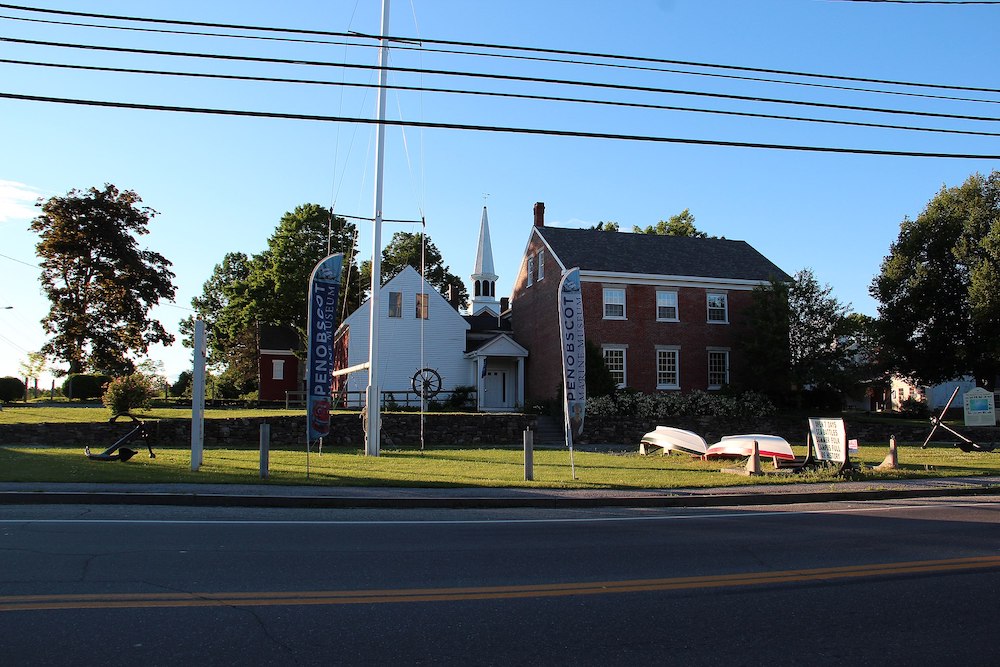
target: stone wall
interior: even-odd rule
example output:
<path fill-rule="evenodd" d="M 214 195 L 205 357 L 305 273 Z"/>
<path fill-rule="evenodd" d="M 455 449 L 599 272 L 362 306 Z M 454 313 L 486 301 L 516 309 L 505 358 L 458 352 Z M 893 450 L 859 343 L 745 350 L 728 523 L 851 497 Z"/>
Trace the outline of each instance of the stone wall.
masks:
<path fill-rule="evenodd" d="M 483 446 L 521 446 L 525 428 L 535 428 L 537 416 L 518 414 L 432 414 L 424 415 L 424 441 L 429 446 L 452 445 Z M 43 445 L 107 447 L 130 430 L 129 424 L 87 423 L 73 424 L 54 423 L 50 424 L 0 424 L 0 444 L 39 444 Z M 271 425 L 271 443 L 274 448 L 295 448 L 304 446 L 304 417 L 275 417 L 267 418 L 210 419 L 205 421 L 205 447 L 254 448 L 259 446 L 259 426 L 266 421 Z M 804 445 L 808 424 L 805 418 L 778 417 L 760 420 L 736 420 L 707 417 L 687 417 L 662 420 L 658 424 L 694 431 L 711 444 L 725 435 L 756 433 L 779 435 L 796 445 Z M 603 417 L 588 419 L 584 436 L 577 441 L 581 445 L 621 445 L 636 448 L 643 434 L 653 429 L 657 424 L 648 420 Z M 931 426 L 853 422 L 847 419 L 847 435 L 864 443 L 887 443 L 891 434 L 900 442 L 923 442 Z M 420 415 L 415 413 L 383 413 L 383 448 L 420 445 Z M 358 414 L 336 414 L 331 416 L 331 436 L 324 442 L 329 446 L 364 447 L 363 423 Z M 149 421 L 153 446 L 184 447 L 190 445 L 190 422 L 186 420 Z M 958 428 L 961 433 L 978 442 L 991 443 L 998 440 L 998 428 Z M 955 442 L 957 438 L 938 428 L 934 441 Z"/>

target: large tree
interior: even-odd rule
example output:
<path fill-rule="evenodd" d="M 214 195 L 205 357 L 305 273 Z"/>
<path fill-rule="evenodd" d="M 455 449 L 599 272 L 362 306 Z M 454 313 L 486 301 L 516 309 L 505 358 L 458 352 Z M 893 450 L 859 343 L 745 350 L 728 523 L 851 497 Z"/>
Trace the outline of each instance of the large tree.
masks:
<path fill-rule="evenodd" d="M 678 236 L 700 238 L 708 238 L 708 234 L 697 229 L 694 216 L 688 208 L 670 217 L 666 221 L 661 220 L 655 225 L 651 225 L 644 228 L 637 226 L 633 226 L 633 233 L 639 233 L 653 235 Z"/>
<path fill-rule="evenodd" d="M 802 269 L 790 283 L 775 281 L 755 289 L 745 316 L 745 329 L 741 332 L 740 355 L 747 365 L 741 371 L 742 384 L 749 388 L 765 392 L 777 399 L 782 399 L 793 389 L 800 392 L 812 390 L 848 392 L 860 381 L 859 366 L 869 361 L 862 353 L 872 349 L 867 344 L 860 350 L 865 332 L 864 319 L 851 314 L 849 306 L 841 303 L 833 296 L 830 285 L 820 286 L 811 269 Z"/>
<path fill-rule="evenodd" d="M 468 292 L 463 281 L 450 272 L 449 266 L 444 263 L 442 254 L 428 236 L 417 233 L 396 232 L 382 252 L 381 285 L 397 274 L 406 266 L 411 266 L 419 272 L 423 271 L 424 278 L 443 295 L 447 297 L 449 286 L 460 307 L 464 307 L 468 301 Z M 361 264 L 361 277 L 364 289 L 370 291 L 371 277 L 371 262 L 366 260 Z"/>
<path fill-rule="evenodd" d="M 137 237 L 148 233 L 148 223 L 157 214 L 152 208 L 140 206 L 141 198 L 134 192 L 106 184 L 104 189 L 72 190 L 64 196 L 54 197 L 39 205 L 42 212 L 29 226 L 41 237 L 35 248 L 42 266 L 41 285 L 51 304 L 50 311 L 42 321 L 44 330 L 53 336 L 42 346 L 42 353 L 69 364 L 68 373 L 94 371 L 115 374 L 130 373 L 135 366 L 129 355 L 142 355 L 155 343 L 171 344 L 174 339 L 148 312 L 162 299 L 171 300 L 175 293 L 171 263 L 159 254 L 139 247 Z"/>
<path fill-rule="evenodd" d="M 206 321 L 207 342 L 211 359 L 216 365 L 225 367 L 224 379 L 245 391 L 256 378 L 256 328 L 261 323 L 294 327 L 304 340 L 306 328 L 308 280 L 315 265 L 328 254 L 340 252 L 345 254 L 338 319 L 358 305 L 361 284 L 355 261 L 356 227 L 318 204 L 303 204 L 284 214 L 268 240 L 266 249 L 250 258 L 242 253 L 227 254 L 204 285 L 202 295 L 192 300 L 193 309 Z M 187 337 L 185 341 L 189 345 L 192 321 L 189 317 L 181 326 Z"/>
<path fill-rule="evenodd" d="M 1000 366 L 1000 281 L 1000 172 L 994 170 L 989 177 L 974 173 L 959 187 L 942 188 L 915 220 L 903 218 L 899 233 L 871 286 L 870 293 L 879 303 L 881 345 L 883 354 L 898 374 L 930 385 L 971 373 L 979 385 L 992 389 Z"/>
<path fill-rule="evenodd" d="M 789 327 L 792 320 L 789 305 L 789 284 L 774 279 L 768 284 L 755 287 L 741 324 L 744 329 L 739 336 L 740 354 L 736 357 L 743 363 L 737 375 L 741 380 L 741 387 L 764 392 L 776 400 L 784 401 L 791 387 L 789 335 Z"/>

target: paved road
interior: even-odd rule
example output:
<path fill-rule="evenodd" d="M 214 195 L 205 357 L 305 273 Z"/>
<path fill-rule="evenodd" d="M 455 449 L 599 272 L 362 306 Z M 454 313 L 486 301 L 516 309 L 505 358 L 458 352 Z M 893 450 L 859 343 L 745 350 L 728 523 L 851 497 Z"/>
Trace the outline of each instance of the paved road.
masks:
<path fill-rule="evenodd" d="M 791 505 L 776 508 L 375 510 L 130 507 L 73 505 L 0 507 L 0 654 L 15 664 L 429 664 L 999 664 L 1000 650 L 993 638 L 1000 581 L 1000 500 L 989 497 Z"/>

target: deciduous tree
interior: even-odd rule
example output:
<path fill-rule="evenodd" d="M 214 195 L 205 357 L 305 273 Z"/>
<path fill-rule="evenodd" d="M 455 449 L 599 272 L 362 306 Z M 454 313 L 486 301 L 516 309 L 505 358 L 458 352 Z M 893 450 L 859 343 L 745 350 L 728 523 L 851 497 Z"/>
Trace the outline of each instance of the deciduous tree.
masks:
<path fill-rule="evenodd" d="M 411 266 L 419 272 L 423 269 L 425 279 L 443 295 L 447 297 L 448 287 L 452 287 L 453 293 L 462 308 L 468 303 L 468 293 L 463 280 L 450 272 L 449 266 L 444 263 L 442 254 L 428 236 L 417 233 L 396 232 L 382 252 L 381 283 L 383 284 L 396 275 L 406 266 Z M 364 287 L 370 291 L 371 275 L 371 261 L 364 261 L 361 266 L 361 277 Z"/>
<path fill-rule="evenodd" d="M 881 343 L 884 356 L 897 373 L 926 384 L 934 384 L 972 373 L 979 385 L 993 389 L 1000 366 L 1000 257 L 1000 172 L 994 170 L 989 177 L 974 173 L 959 187 L 942 188 L 915 220 L 903 218 L 899 233 L 870 288 L 870 293 L 879 303 Z"/>
<path fill-rule="evenodd" d="M 708 234 L 697 229 L 694 224 L 695 218 L 693 214 L 686 208 L 680 213 L 669 218 L 665 221 L 661 220 L 655 225 L 647 226 L 645 229 L 638 226 L 633 226 L 633 233 L 639 233 L 655 235 L 678 236 L 700 238 L 708 238 Z"/>
<path fill-rule="evenodd" d="M 66 196 L 54 197 L 41 204 L 41 213 L 29 226 L 41 237 L 36 246 L 42 269 L 41 286 L 51 303 L 50 310 L 42 322 L 45 331 L 53 336 L 42 346 L 42 353 L 68 363 L 70 373 L 95 370 L 117 374 L 131 372 L 134 365 L 129 355 L 143 355 L 153 343 L 171 344 L 174 339 L 148 312 L 162 299 L 171 300 L 175 292 L 171 263 L 160 254 L 139 247 L 137 237 L 148 233 L 148 223 L 157 214 L 152 208 L 140 206 L 142 199 L 134 192 L 106 184 L 104 189 L 72 190 Z"/>

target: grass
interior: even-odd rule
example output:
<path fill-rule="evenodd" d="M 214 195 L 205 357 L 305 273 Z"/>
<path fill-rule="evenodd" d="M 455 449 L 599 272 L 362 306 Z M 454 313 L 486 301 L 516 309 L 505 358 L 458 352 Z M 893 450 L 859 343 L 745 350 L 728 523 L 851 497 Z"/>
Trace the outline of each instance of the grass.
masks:
<path fill-rule="evenodd" d="M 20 404 L 6 405 L 0 413 L 0 424 L 80 423 L 108 422 L 111 412 L 101 404 L 85 403 L 73 405 L 62 404 L 58 406 L 30 403 L 26 405 Z M 206 419 L 214 419 L 283 416 L 304 416 L 304 408 L 286 410 L 282 409 L 217 409 L 207 408 L 205 412 Z M 168 408 L 160 407 L 138 413 L 144 420 L 171 419 L 191 419 L 191 408 Z"/>
<path fill-rule="evenodd" d="M 260 481 L 257 450 L 206 449 L 200 472 L 191 472 L 189 448 L 157 448 L 155 460 L 142 451 L 127 463 L 90 461 L 79 448 L 22 446 L 0 446 L 0 482 L 180 483 L 303 484 L 334 486 L 472 487 L 612 489 L 659 489 L 719 487 L 739 485 L 838 481 L 834 473 L 826 471 L 796 475 L 768 475 L 752 478 L 720 472 L 720 468 L 740 466 L 740 462 L 704 461 L 681 455 L 614 454 L 580 451 L 575 452 L 577 479 L 571 479 L 569 454 L 564 449 L 534 451 L 534 482 L 524 482 L 523 454 L 519 448 L 502 449 L 448 448 L 383 450 L 381 457 L 366 457 L 359 449 L 337 449 L 309 455 L 309 475 L 307 479 L 305 451 L 271 450 L 269 481 Z M 880 480 L 1000 474 L 1000 453 L 965 454 L 956 448 L 934 444 L 924 451 L 915 445 L 899 447 L 900 470 L 883 472 L 871 469 L 885 458 L 885 447 L 864 445 L 853 459 L 865 465 L 859 478 L 876 483 Z M 765 472 L 772 469 L 769 460 L 763 464 Z"/>

